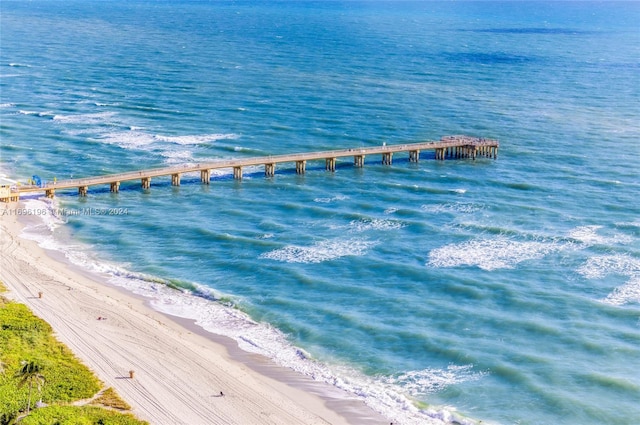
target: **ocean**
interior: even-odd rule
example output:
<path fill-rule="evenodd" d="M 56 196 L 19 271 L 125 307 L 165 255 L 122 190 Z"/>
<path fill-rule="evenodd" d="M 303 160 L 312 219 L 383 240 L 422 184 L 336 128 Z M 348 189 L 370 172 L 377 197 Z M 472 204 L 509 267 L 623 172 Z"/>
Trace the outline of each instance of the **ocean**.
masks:
<path fill-rule="evenodd" d="M 354 168 L 351 159 L 339 160 L 335 173 L 325 171 L 323 162 L 308 162 L 306 175 L 296 175 L 294 164 L 278 166 L 275 177 L 265 179 L 263 167 L 247 168 L 242 181 L 234 180 L 230 169 L 214 174 L 210 185 L 202 185 L 197 174 L 183 176 L 181 186 L 172 188 L 170 177 L 154 179 L 150 190 L 141 190 L 139 182 L 122 183 L 120 194 L 110 194 L 108 185 L 91 187 L 87 198 L 59 190 L 53 204 L 37 197 L 25 198 L 25 209 L 50 211 L 24 234 L 115 284 L 148 297 L 158 311 L 196 320 L 204 329 L 236 340 L 242 349 L 271 357 L 276 363 L 348 391 L 398 424 L 450 423 L 632 425 L 640 419 L 640 2 L 214 1 L 132 1 L 2 0 L 0 18 L 0 166 L 3 173 L 24 183 L 34 176 L 48 181 L 223 159 L 420 142 L 458 133 L 500 140 L 499 158 L 434 160 L 433 152 L 423 152 L 417 165 L 398 153 L 390 167 L 371 155 L 363 168 Z"/>

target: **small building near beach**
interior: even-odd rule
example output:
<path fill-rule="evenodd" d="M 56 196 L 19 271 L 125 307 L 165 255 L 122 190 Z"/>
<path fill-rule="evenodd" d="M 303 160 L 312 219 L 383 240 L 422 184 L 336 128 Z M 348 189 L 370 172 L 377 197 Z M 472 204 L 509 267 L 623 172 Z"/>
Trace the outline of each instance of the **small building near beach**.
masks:
<path fill-rule="evenodd" d="M 11 202 L 19 200 L 19 194 L 13 191 L 17 186 L 17 182 L 13 180 L 9 179 L 5 177 L 0 177 L 0 202 Z"/>

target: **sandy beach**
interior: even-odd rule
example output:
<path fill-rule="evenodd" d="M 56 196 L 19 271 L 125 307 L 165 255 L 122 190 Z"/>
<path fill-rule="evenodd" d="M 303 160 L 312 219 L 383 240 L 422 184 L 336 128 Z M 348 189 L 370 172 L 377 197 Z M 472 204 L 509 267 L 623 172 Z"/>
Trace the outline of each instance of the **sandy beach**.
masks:
<path fill-rule="evenodd" d="M 195 424 L 389 424 L 388 420 L 372 411 L 362 402 L 334 388 L 274 365 L 269 360 L 240 351 L 231 340 L 211 335 L 185 320 L 173 319 L 150 308 L 145 300 L 78 271 L 29 240 L 20 237 L 23 226 L 15 215 L 7 214 L 8 208 L 16 208 L 18 204 L 1 205 L 0 229 L 1 235 L 0 278 L 9 289 L 7 297 L 24 304 L 51 325 L 58 339 L 67 345 L 108 386 L 112 386 L 133 407 L 132 414 L 153 424 Z M 135 371 L 133 379 L 129 378 L 129 370 Z"/>

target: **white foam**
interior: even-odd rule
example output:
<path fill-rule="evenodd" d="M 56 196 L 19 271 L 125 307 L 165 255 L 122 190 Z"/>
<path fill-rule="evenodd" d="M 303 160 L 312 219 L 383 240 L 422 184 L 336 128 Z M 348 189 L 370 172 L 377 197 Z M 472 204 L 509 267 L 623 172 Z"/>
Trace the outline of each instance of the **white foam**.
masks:
<path fill-rule="evenodd" d="M 392 207 L 385 209 L 384 214 L 390 215 L 388 214 L 393 214 L 398 211 L 398 208 Z"/>
<path fill-rule="evenodd" d="M 587 246 L 622 243 L 623 244 L 631 242 L 633 240 L 630 236 L 618 233 L 608 236 L 601 235 L 597 232 L 604 227 L 602 226 L 593 225 L 589 226 L 581 226 L 576 228 L 569 233 L 568 237 L 575 239 Z"/>
<path fill-rule="evenodd" d="M 628 277 L 630 279 L 623 285 L 617 287 L 601 301 L 605 303 L 618 306 L 630 303 L 640 303 L 640 259 L 624 254 L 598 256 L 590 258 L 578 269 L 578 273 L 589 279 L 603 278 L 609 275 L 619 275 Z"/>
<path fill-rule="evenodd" d="M 640 275 L 631 279 L 623 285 L 616 288 L 606 297 L 601 301 L 608 304 L 619 306 L 631 303 L 640 303 Z"/>
<path fill-rule="evenodd" d="M 118 114 L 115 112 L 106 111 L 108 112 L 91 113 L 85 114 L 63 115 L 58 114 L 53 116 L 53 120 L 61 123 L 70 124 L 109 124 L 113 122 L 113 118 Z"/>
<path fill-rule="evenodd" d="M 31 215 L 40 219 L 39 223 L 25 227 L 25 230 L 29 231 L 37 227 L 39 228 L 43 226 L 51 231 L 53 231 L 61 225 L 65 223 L 65 218 L 56 213 L 59 209 L 56 199 L 50 200 L 42 198 L 43 199 L 25 199 L 23 202 L 23 210 L 27 211 Z"/>
<path fill-rule="evenodd" d="M 64 224 L 67 220 L 65 216 L 60 214 L 62 212 L 56 199 L 51 200 L 43 198 L 32 198 L 23 200 L 23 206 L 22 210 L 26 212 L 28 216 L 36 219 L 25 226 L 20 236 L 26 239 L 35 241 L 38 245 L 44 249 L 62 252 L 70 261 L 74 256 L 83 259 L 82 254 L 86 247 L 80 247 L 79 245 L 61 244 L 54 236 L 54 232 Z M 72 261 L 76 264 L 83 265 L 85 261 Z"/>
<path fill-rule="evenodd" d="M 170 164 L 182 164 L 187 163 L 193 161 L 192 151 L 187 150 L 162 150 L 161 155 L 168 159 L 165 161 Z"/>
<path fill-rule="evenodd" d="M 634 258 L 625 254 L 617 254 L 613 255 L 607 255 L 591 257 L 577 271 L 585 277 L 591 279 L 604 277 L 610 274 L 615 274 L 632 277 L 636 276 L 640 276 L 640 259 Z"/>
<path fill-rule="evenodd" d="M 467 189 L 463 189 L 459 188 L 460 189 L 452 189 L 451 191 L 455 193 L 462 194 L 466 193 L 467 191 Z"/>
<path fill-rule="evenodd" d="M 170 164 L 188 163 L 193 161 L 193 151 L 188 147 L 211 142 L 217 140 L 235 138 L 240 137 L 235 134 L 216 134 L 181 136 L 168 136 L 146 133 L 142 127 L 130 126 L 128 131 L 115 131 L 102 134 L 99 138 L 95 139 L 99 142 L 118 146 L 124 149 L 139 150 L 158 153 L 166 158 L 166 162 Z M 177 150 L 176 147 L 183 147 Z"/>
<path fill-rule="evenodd" d="M 485 270 L 492 270 L 504 268 L 514 268 L 517 264 L 527 260 L 538 259 L 563 248 L 563 246 L 553 241 L 518 241 L 502 236 L 484 239 L 477 239 L 457 244 L 451 244 L 432 250 L 429 254 L 428 266 L 437 267 L 476 266 Z"/>
<path fill-rule="evenodd" d="M 338 201 L 349 199 L 349 197 L 344 195 L 339 195 L 334 197 L 328 197 L 316 198 L 315 197 L 314 202 L 319 203 L 332 203 Z"/>
<path fill-rule="evenodd" d="M 0 103 L 0 108 L 6 108 L 15 107 L 15 104 L 13 103 Z"/>
<path fill-rule="evenodd" d="M 291 245 L 262 254 L 260 258 L 292 263 L 318 263 L 328 261 L 347 256 L 361 256 L 365 254 L 368 249 L 378 244 L 364 239 L 350 239 L 346 240 L 338 239 L 318 242 L 313 245 L 308 247 Z"/>
<path fill-rule="evenodd" d="M 484 206 L 470 203 L 444 203 L 446 204 L 428 205 L 422 205 L 421 208 L 424 212 L 425 211 L 432 213 L 452 213 L 450 212 L 459 213 L 474 213 L 481 210 L 485 208 Z"/>
<path fill-rule="evenodd" d="M 399 229 L 405 226 L 404 224 L 400 222 L 395 220 L 381 219 L 363 219 L 359 220 L 355 220 L 350 222 L 350 227 L 352 231 L 361 232 L 372 230 L 394 230 Z"/>
<path fill-rule="evenodd" d="M 637 219 L 637 220 L 630 222 L 626 222 L 616 223 L 617 226 L 632 227 L 640 227 L 640 219 Z"/>
<path fill-rule="evenodd" d="M 136 130 L 130 131 L 116 131 L 102 134 L 97 140 L 103 143 L 116 145 L 126 149 L 139 149 L 145 146 L 152 144 L 155 140 L 153 136 L 144 132 Z"/>
<path fill-rule="evenodd" d="M 24 115 L 36 115 L 40 117 L 46 117 L 53 116 L 55 115 L 53 111 L 37 111 L 23 110 L 19 110 L 18 113 Z"/>
<path fill-rule="evenodd" d="M 406 391 L 413 396 L 417 396 L 431 394 L 440 391 L 449 386 L 468 381 L 476 381 L 488 374 L 485 372 L 473 372 L 473 365 L 450 365 L 445 369 L 437 369 L 429 368 L 417 371 L 413 371 L 407 372 L 396 377 L 390 377 L 386 379 L 387 382 L 400 385 Z"/>
<path fill-rule="evenodd" d="M 208 143 L 220 140 L 235 139 L 239 138 L 239 135 L 231 133 L 227 134 L 211 134 L 195 135 L 173 136 L 155 135 L 154 139 L 158 141 L 178 144 L 181 145 L 195 145 L 199 144 Z"/>

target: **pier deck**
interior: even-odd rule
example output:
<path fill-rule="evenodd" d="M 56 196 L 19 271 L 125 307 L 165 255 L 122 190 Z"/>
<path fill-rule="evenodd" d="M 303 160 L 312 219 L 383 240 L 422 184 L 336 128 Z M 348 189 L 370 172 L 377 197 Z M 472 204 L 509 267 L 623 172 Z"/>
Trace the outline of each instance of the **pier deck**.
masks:
<path fill-rule="evenodd" d="M 297 174 L 304 174 L 306 167 L 306 162 L 325 159 L 325 168 L 329 171 L 335 171 L 337 158 L 354 157 L 354 167 L 363 167 L 365 156 L 382 155 L 382 164 L 391 165 L 394 152 L 409 152 L 409 161 L 418 162 L 421 150 L 435 150 L 435 159 L 440 160 L 447 158 L 470 158 L 475 159 L 477 155 L 496 159 L 499 144 L 496 140 L 463 136 L 446 136 L 438 141 L 347 149 L 233 159 L 225 159 L 204 163 L 149 169 L 77 179 L 61 180 L 53 182 L 46 182 L 40 185 L 25 185 L 15 186 L 0 195 L 2 201 L 16 201 L 22 193 L 45 192 L 46 196 L 53 197 L 56 190 L 78 188 L 79 196 L 86 196 L 89 186 L 109 184 L 112 192 L 118 192 L 121 182 L 140 180 L 143 189 L 149 189 L 152 178 L 167 176 L 172 176 L 172 185 L 176 186 L 180 185 L 180 175 L 187 173 L 200 172 L 202 183 L 209 184 L 211 170 L 232 168 L 235 179 L 242 179 L 242 167 L 264 165 L 266 177 L 274 176 L 276 164 L 295 162 Z"/>

